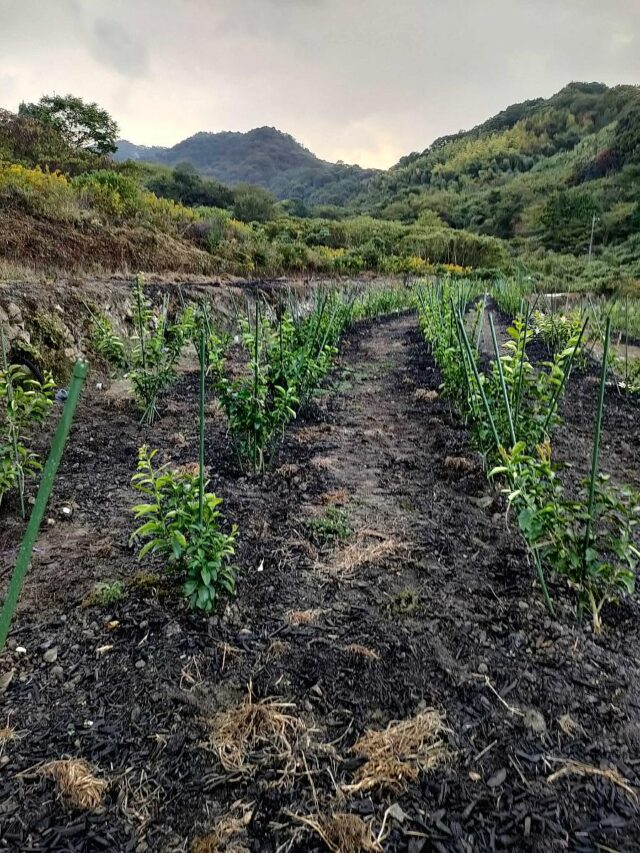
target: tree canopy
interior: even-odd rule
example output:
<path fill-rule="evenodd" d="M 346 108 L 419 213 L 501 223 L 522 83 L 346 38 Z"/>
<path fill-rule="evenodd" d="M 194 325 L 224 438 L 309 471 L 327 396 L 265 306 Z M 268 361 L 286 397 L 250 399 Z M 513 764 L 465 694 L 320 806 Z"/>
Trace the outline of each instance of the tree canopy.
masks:
<path fill-rule="evenodd" d="M 109 154 L 117 151 L 116 141 L 119 129 L 117 124 L 107 111 L 98 106 L 95 102 L 87 103 L 82 98 L 71 95 L 52 95 L 45 95 L 36 103 L 20 103 L 19 115 L 33 118 L 56 129 L 64 140 L 73 148 L 88 150 L 98 154 Z"/>

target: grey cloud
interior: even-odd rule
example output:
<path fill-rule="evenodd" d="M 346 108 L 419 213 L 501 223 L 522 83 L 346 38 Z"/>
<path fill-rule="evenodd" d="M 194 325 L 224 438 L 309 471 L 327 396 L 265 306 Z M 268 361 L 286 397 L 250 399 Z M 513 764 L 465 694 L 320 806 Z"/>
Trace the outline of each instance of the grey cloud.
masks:
<path fill-rule="evenodd" d="M 266 123 L 290 132 L 323 158 L 360 159 L 364 164 L 387 165 L 410 150 L 422 150 L 437 136 L 476 124 L 514 101 L 551 94 L 573 79 L 600 80 L 609 84 L 640 81 L 640 19 L 635 0 L 459 0 L 265 0 L 51 0 L 0 0 L 0 75 L 11 76 L 10 98 L 32 98 L 47 90 L 72 91 L 105 105 L 114 115 L 129 138 L 148 144 L 170 144 L 197 130 L 244 130 Z"/>
<path fill-rule="evenodd" d="M 105 18 L 98 19 L 92 29 L 91 48 L 93 55 L 102 63 L 113 68 L 122 74 L 134 77 L 140 76 L 148 71 L 149 65 L 148 50 L 142 39 L 133 35 L 122 25 L 116 21 Z"/>

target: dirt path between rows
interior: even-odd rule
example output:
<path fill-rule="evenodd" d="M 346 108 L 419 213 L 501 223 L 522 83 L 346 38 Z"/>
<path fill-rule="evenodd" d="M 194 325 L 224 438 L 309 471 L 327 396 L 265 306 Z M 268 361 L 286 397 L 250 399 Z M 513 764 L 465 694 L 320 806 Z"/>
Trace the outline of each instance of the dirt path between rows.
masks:
<path fill-rule="evenodd" d="M 349 813 L 365 820 L 385 851 L 585 850 L 639 850 L 640 822 L 633 788 L 640 784 L 640 671 L 637 604 L 626 604 L 605 614 L 610 630 L 599 640 L 575 623 L 566 590 L 551 584 L 558 601 L 557 621 L 547 617 L 523 548 L 506 524 L 502 498 L 490 489 L 466 433 L 437 392 L 440 376 L 418 333 L 415 315 L 406 315 L 360 325 L 346 336 L 328 389 L 288 431 L 275 472 L 258 481 L 237 474 L 220 421 L 212 416 L 207 453 L 216 490 L 243 533 L 238 560 L 244 571 L 237 598 L 224 614 L 208 619 L 189 614 L 167 582 L 141 575 L 126 540 L 130 530 L 128 481 L 141 435 L 132 412 L 118 412 L 105 434 L 104 401 L 94 394 L 87 400 L 68 460 L 73 467 L 89 437 L 101 428 L 103 453 L 81 456 L 82 466 L 68 468 L 57 498 L 69 500 L 85 482 L 74 522 L 105 543 L 101 553 L 60 553 L 54 570 L 35 565 L 30 591 L 47 577 L 81 580 L 118 576 L 129 578 L 126 598 L 108 608 L 85 607 L 59 587 L 55 604 L 28 595 L 1 666 L 15 670 L 0 709 L 21 737 L 0 747 L 0 850 L 189 850 L 193 840 L 226 826 L 226 844 L 197 850 L 326 851 L 318 832 L 309 825 L 335 813 Z M 391 790 L 349 791 L 363 763 L 350 749 L 363 732 L 425 714 L 433 708 L 446 720 L 439 762 L 425 773 L 406 773 Z M 279 701 L 285 741 L 258 743 L 235 768 L 223 767 L 215 747 L 226 712 L 246 709 L 248 685 L 255 703 L 270 697 Z M 71 809 L 56 797 L 53 783 L 26 769 L 61 756 L 86 757 L 110 782 L 103 808 L 90 813 Z M 176 462 L 193 461 L 195 376 L 187 376 L 165 421 L 148 438 Z M 46 648 L 57 648 L 57 671 L 41 659 Z"/>

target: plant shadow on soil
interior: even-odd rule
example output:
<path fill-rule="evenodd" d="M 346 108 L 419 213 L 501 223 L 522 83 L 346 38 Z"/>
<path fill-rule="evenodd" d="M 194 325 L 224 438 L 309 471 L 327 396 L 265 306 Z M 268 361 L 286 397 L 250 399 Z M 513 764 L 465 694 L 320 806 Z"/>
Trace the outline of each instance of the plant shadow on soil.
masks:
<path fill-rule="evenodd" d="M 242 531 L 236 563 L 242 569 L 237 598 L 211 619 L 187 611 L 174 581 L 152 564 L 140 567 L 127 540 L 132 529 L 130 478 L 143 440 L 176 465 L 196 461 L 196 375 L 182 376 L 159 424 L 143 432 L 130 405 L 105 407 L 104 396 L 93 387 L 82 401 L 49 511 L 54 523 L 44 529 L 0 672 L 14 671 L 0 710 L 17 737 L 0 745 L 0 850 L 183 850 L 247 804 L 228 842 L 252 851 L 318 851 L 327 849 L 318 833 L 297 818 L 345 811 L 371 822 L 377 835 L 389 805 L 399 806 L 386 819 L 381 847 L 386 851 L 591 850 L 601 843 L 619 850 L 637 850 L 640 827 L 636 799 L 616 781 L 583 769 L 612 767 L 634 787 L 639 785 L 640 679 L 638 605 L 631 601 L 605 613 L 606 634 L 598 639 L 574 621 L 567 591 L 552 583 L 558 618 L 547 617 L 524 550 L 505 522 L 503 499 L 491 491 L 465 430 L 439 396 L 415 393 L 439 388 L 439 376 L 411 314 L 360 324 L 345 336 L 325 393 L 289 427 L 273 471 L 258 480 L 238 473 L 219 414 L 209 416 L 206 455 L 212 490 L 224 498 L 224 512 Z M 345 792 L 363 762 L 349 751 L 362 733 L 414 715 L 434 707 L 445 717 L 447 760 L 388 791 Z M 284 754 L 259 743 L 243 770 L 229 771 L 208 744 L 223 713 L 246 705 L 249 685 L 254 702 L 273 697 L 300 723 Z M 69 807 L 34 765 L 65 757 L 84 757 L 109 784 L 102 807 L 89 812 Z M 329 505 L 345 508 L 352 534 L 326 541 L 310 536 L 309 521 L 325 514 Z M 637 415 L 605 457 L 612 467 L 638 458 L 640 439 Z M 2 580 L 6 582 L 23 527 L 6 514 L 0 541 Z M 105 607 L 87 606 L 87 595 L 96 581 L 123 580 L 125 596 Z M 586 379 L 566 399 L 581 418 L 575 394 L 592 387 Z M 563 451 L 573 442 L 570 422 L 558 437 Z M 74 510 L 69 521 L 58 515 L 62 505 Z M 56 662 L 44 663 L 43 654 L 55 648 Z M 574 761 L 556 782 L 548 779 Z"/>

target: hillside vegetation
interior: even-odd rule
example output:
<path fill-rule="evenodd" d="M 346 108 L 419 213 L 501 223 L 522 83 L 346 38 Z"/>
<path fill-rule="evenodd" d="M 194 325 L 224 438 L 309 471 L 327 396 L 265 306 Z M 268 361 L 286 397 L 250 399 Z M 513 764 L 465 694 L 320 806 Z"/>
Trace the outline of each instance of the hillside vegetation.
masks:
<path fill-rule="evenodd" d="M 291 205 L 277 202 L 264 188 L 243 184 L 232 188 L 199 176 L 191 166 L 169 167 L 132 162 L 116 163 L 87 144 L 73 144 L 69 130 L 30 108 L 15 113 L 0 113 L 0 256 L 13 272 L 16 262 L 37 270 L 99 272 L 134 269 L 272 276 L 295 271 L 350 275 L 367 270 L 421 275 L 443 264 L 453 267 L 499 267 L 509 263 L 505 245 L 495 239 L 448 228 L 438 221 L 407 224 L 342 213 L 342 219 L 292 216 Z M 67 120 L 74 126 L 85 118 L 74 114 Z"/>
<path fill-rule="evenodd" d="M 473 130 L 436 140 L 427 150 L 405 157 L 389 171 L 375 176 L 355 201 L 355 207 L 381 217 L 412 223 L 427 211 L 435 213 L 451 227 L 508 239 L 520 252 L 562 252 L 584 257 L 588 251 L 593 223 L 595 255 L 616 266 L 633 265 L 634 275 L 639 275 L 640 243 L 640 87 L 632 86 L 607 87 L 601 84 L 572 83 L 548 100 L 538 99 L 513 105 Z"/>
<path fill-rule="evenodd" d="M 529 274 L 551 285 L 635 289 L 640 275 L 640 88 L 573 83 L 548 100 L 538 99 L 511 106 L 475 129 L 436 140 L 426 151 L 409 155 L 385 173 L 321 161 L 289 136 L 268 127 L 246 133 L 198 134 L 169 149 L 139 147 L 117 141 L 117 124 L 101 109 L 71 96 L 44 97 L 36 104 L 22 104 L 18 114 L 0 111 L 0 259 L 41 269 L 114 270 L 135 268 L 271 276 L 297 271 L 342 274 L 370 271 L 419 275 L 442 266 Z"/>

